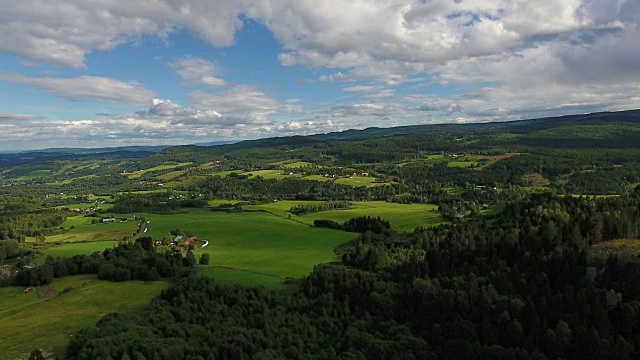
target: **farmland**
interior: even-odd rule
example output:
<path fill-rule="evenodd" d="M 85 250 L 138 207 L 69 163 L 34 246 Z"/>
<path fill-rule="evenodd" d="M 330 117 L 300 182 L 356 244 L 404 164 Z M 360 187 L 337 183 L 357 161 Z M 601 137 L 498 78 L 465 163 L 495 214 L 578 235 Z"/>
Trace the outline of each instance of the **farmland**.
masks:
<path fill-rule="evenodd" d="M 378 201 L 364 202 L 353 202 L 354 206 L 352 209 L 327 211 L 298 216 L 292 215 L 288 211 L 293 206 L 305 203 L 300 201 L 279 201 L 277 202 L 251 206 L 245 206 L 246 209 L 261 210 L 265 210 L 283 217 L 288 217 L 290 214 L 294 220 L 300 221 L 307 224 L 312 225 L 314 220 L 319 219 L 333 220 L 341 223 L 351 218 L 361 216 L 381 217 L 386 220 L 390 221 L 392 228 L 399 231 L 412 231 L 418 226 L 426 227 L 436 225 L 445 221 L 436 210 L 436 206 L 428 204 L 401 204 Z"/>
<path fill-rule="evenodd" d="M 211 255 L 211 264 L 202 272 L 212 275 L 221 281 L 234 282 L 251 285 L 260 284 L 271 287 L 276 286 L 287 278 L 299 278 L 309 273 L 315 264 L 331 261 L 335 259 L 334 248 L 345 241 L 355 238 L 355 234 L 332 230 L 315 228 L 263 212 L 224 213 L 205 210 L 192 210 L 187 213 L 170 215 L 142 214 L 150 223 L 148 235 L 158 238 L 162 238 L 175 228 L 192 231 L 201 239 L 209 241 L 209 245 L 202 250 L 195 251 L 197 256 L 204 251 Z"/>
<path fill-rule="evenodd" d="M 46 238 L 46 242 L 56 243 L 61 242 L 99 241 L 100 240 L 120 240 L 125 236 L 130 236 L 136 231 L 137 226 L 135 221 L 130 221 L 125 223 L 91 224 L 91 218 L 79 216 L 69 217 L 62 227 L 68 228 L 67 232 L 61 234 L 48 236 Z M 27 237 L 26 242 L 35 242 L 35 237 Z"/>
<path fill-rule="evenodd" d="M 111 312 L 124 312 L 147 304 L 151 298 L 157 295 L 168 283 L 159 281 L 150 283 L 135 281 L 119 284 L 98 280 L 93 276 L 84 275 L 56 279 L 51 286 L 35 289 L 25 294 L 22 289 L 16 287 L 0 288 L 0 340 L 0 353 L 3 359 L 13 359 L 19 355 L 27 353 L 36 347 L 52 351 L 62 358 L 66 346 L 71 336 L 81 328 L 92 326 L 105 314 Z M 71 289 L 64 293 L 64 289 Z"/>
<path fill-rule="evenodd" d="M 131 173 L 123 173 L 123 175 L 127 175 L 131 179 L 137 179 L 141 177 L 145 174 L 151 172 L 174 169 L 179 167 L 186 166 L 192 164 L 191 162 L 182 162 L 180 163 L 166 164 L 160 165 L 150 168 L 141 170 Z"/>
<path fill-rule="evenodd" d="M 55 257 L 70 257 L 76 255 L 86 255 L 94 252 L 99 251 L 116 246 L 119 242 L 115 241 L 95 241 L 93 242 L 66 243 L 59 245 L 52 245 L 41 251 L 43 253 L 35 258 L 35 263 L 39 265 L 44 263 L 46 258 L 49 256 Z"/>

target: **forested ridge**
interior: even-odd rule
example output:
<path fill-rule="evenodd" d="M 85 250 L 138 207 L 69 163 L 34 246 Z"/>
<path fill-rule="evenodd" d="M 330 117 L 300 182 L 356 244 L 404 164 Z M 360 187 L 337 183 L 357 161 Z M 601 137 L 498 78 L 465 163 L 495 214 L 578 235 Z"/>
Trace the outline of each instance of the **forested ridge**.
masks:
<path fill-rule="evenodd" d="M 361 359 L 633 359 L 640 357 L 640 263 L 636 258 L 601 257 L 590 255 L 590 246 L 598 242 L 624 237 L 637 237 L 640 231 L 640 193 L 629 196 L 603 199 L 563 197 L 541 194 L 507 206 L 502 214 L 491 222 L 486 221 L 419 229 L 412 233 L 363 234 L 343 251 L 341 263 L 318 266 L 304 282 L 299 292 L 292 294 L 235 286 L 223 286 L 208 278 L 188 277 L 162 293 L 149 307 L 138 312 L 104 317 L 95 328 L 83 330 L 73 338 L 66 355 L 68 359 L 123 358 L 174 359 L 242 359 L 246 358 Z"/>

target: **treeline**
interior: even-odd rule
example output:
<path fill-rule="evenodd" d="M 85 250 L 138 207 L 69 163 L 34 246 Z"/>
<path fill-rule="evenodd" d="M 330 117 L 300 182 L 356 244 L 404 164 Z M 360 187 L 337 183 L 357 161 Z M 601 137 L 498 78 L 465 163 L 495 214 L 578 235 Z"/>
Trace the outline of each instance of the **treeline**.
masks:
<path fill-rule="evenodd" d="M 14 212 L 6 211 L 5 214 L 0 216 L 0 240 L 9 239 L 19 239 L 27 236 L 50 235 L 56 232 L 56 228 L 66 221 L 67 217 L 75 214 L 65 209 L 49 209 L 37 210 L 26 213 L 22 213 L 18 208 Z"/>
<path fill-rule="evenodd" d="M 314 204 L 302 204 L 296 205 L 290 208 L 289 212 L 296 215 L 304 215 L 318 212 L 334 210 L 339 210 L 350 209 L 353 207 L 353 203 L 348 201 L 327 201 L 322 203 Z"/>
<path fill-rule="evenodd" d="M 326 220 L 320 219 L 314 220 L 314 227 L 341 230 L 349 232 L 356 232 L 363 233 L 370 232 L 378 234 L 387 233 L 391 230 L 390 222 L 379 217 L 362 216 L 349 219 L 342 224 L 332 220 Z"/>
<path fill-rule="evenodd" d="M 207 201 L 202 199 L 184 198 L 186 199 L 177 198 L 166 193 L 151 193 L 147 194 L 129 194 L 120 196 L 116 198 L 115 203 L 110 211 L 116 213 L 124 214 L 145 212 L 152 213 L 174 213 L 186 208 L 203 208 L 207 205 Z"/>
<path fill-rule="evenodd" d="M 18 270 L 12 278 L 4 278 L 1 285 L 32 286 L 38 286 L 50 284 L 54 278 L 85 274 L 96 274 L 99 279 L 117 282 L 132 280 L 152 281 L 177 275 L 183 268 L 194 266 L 196 262 L 195 257 L 190 250 L 184 258 L 180 252 L 168 251 L 161 253 L 154 250 L 152 237 L 137 238 L 134 242 L 121 242 L 115 247 L 88 255 L 77 255 L 67 258 L 59 258 L 47 257 L 44 265 L 38 266 L 32 268 L 24 267 Z"/>
<path fill-rule="evenodd" d="M 299 200 L 311 200 L 334 201 L 340 200 L 349 201 L 385 200 L 396 194 L 397 188 L 390 186 L 366 187 L 354 187 L 340 184 L 330 181 L 312 181 L 295 178 L 288 178 L 280 180 L 257 177 L 250 178 L 238 176 L 230 176 L 224 177 L 212 176 L 204 182 L 198 184 L 191 190 L 195 193 L 203 194 L 206 199 L 224 199 L 252 201 L 272 201 L 276 199 Z"/>
<path fill-rule="evenodd" d="M 529 360 L 640 359 L 640 261 L 634 258 L 593 257 L 588 254 L 590 244 L 621 237 L 634 238 L 640 236 L 640 195 L 606 199 L 583 199 L 542 194 L 511 205 L 492 223 L 477 222 L 418 230 L 413 233 L 364 233 L 345 250 L 340 265 L 317 266 L 297 293 L 270 292 L 263 289 L 222 286 L 207 278 L 187 278 L 165 291 L 146 309 L 124 315 L 107 315 L 93 328 L 85 329 L 73 337 L 67 351 L 66 359 L 113 358 L 197 359 L 287 358 L 294 359 L 463 359 L 480 360 L 519 359 Z"/>

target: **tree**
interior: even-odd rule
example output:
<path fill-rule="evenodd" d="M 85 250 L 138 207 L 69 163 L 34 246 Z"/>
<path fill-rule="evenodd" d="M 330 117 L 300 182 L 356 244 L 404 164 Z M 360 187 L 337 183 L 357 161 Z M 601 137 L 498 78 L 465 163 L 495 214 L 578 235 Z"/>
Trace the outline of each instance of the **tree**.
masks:
<path fill-rule="evenodd" d="M 39 245 L 43 245 L 44 244 L 46 240 L 46 236 L 44 234 L 40 234 L 36 236 L 36 241 Z"/>
<path fill-rule="evenodd" d="M 19 253 L 19 246 L 17 241 L 15 240 L 2 240 L 4 241 L 0 241 L 0 265 L 4 265 L 4 260 L 13 256 Z"/>
<path fill-rule="evenodd" d="M 196 260 L 195 256 L 191 250 L 189 250 L 186 255 L 183 261 L 184 266 L 191 267 L 192 267 L 196 264 Z"/>
<path fill-rule="evenodd" d="M 199 264 L 202 265 L 208 265 L 210 260 L 210 255 L 207 253 L 203 253 L 200 257 Z"/>

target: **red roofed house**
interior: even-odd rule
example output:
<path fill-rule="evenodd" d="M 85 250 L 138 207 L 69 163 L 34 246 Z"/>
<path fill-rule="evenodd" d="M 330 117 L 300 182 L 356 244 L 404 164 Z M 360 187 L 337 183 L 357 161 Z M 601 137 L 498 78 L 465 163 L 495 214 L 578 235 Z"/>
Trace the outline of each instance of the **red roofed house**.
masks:
<path fill-rule="evenodd" d="M 194 243 L 199 239 L 196 237 L 191 237 L 184 240 L 184 242 L 185 245 L 191 245 L 189 244 Z"/>

